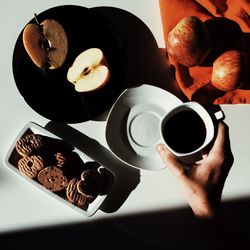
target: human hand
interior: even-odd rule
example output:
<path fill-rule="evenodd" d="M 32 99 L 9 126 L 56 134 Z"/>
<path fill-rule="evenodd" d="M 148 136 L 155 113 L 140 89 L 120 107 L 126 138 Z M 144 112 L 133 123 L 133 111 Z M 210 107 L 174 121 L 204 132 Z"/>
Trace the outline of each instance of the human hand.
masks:
<path fill-rule="evenodd" d="M 157 150 L 164 164 L 170 169 L 181 184 L 183 188 L 188 202 L 196 216 L 202 218 L 212 218 L 218 215 L 220 208 L 221 196 L 225 181 L 232 165 L 234 160 L 231 150 L 228 127 L 225 123 L 221 122 L 218 125 L 218 133 L 213 145 L 209 152 L 203 154 L 203 159 L 191 165 L 186 165 L 180 162 L 167 148 L 164 144 L 157 144 Z"/>

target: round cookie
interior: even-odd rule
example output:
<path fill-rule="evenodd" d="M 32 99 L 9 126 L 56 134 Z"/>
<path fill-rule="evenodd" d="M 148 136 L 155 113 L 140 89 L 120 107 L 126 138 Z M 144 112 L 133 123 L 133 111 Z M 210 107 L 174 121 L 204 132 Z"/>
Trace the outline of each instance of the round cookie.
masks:
<path fill-rule="evenodd" d="M 88 169 L 88 170 L 83 171 L 81 175 L 81 179 L 77 184 L 77 186 L 78 192 L 89 197 L 95 197 L 100 194 L 103 188 L 103 179 L 101 174 L 96 170 L 92 169 Z"/>
<path fill-rule="evenodd" d="M 41 135 L 35 134 L 29 134 L 24 137 L 19 139 L 16 143 L 16 149 L 19 154 L 23 156 L 28 156 L 34 153 L 34 151 L 37 151 L 41 149 L 43 145 L 43 139 Z"/>
<path fill-rule="evenodd" d="M 80 195 L 78 191 L 77 190 L 77 183 L 80 181 L 76 178 L 73 178 L 69 183 L 66 190 L 66 195 L 69 201 L 73 203 L 77 201 L 78 200 Z"/>
<path fill-rule="evenodd" d="M 54 166 L 50 166 L 45 168 L 39 172 L 38 177 L 39 182 L 43 184 L 44 186 L 44 187 L 53 192 L 59 191 L 67 187 L 68 185 L 68 181 L 66 177 L 63 174 L 62 170 Z"/>
<path fill-rule="evenodd" d="M 62 168 L 60 167 L 64 167 L 63 166 L 66 162 L 66 158 L 63 153 L 59 152 L 58 152 L 53 156 L 55 156 L 56 164 L 56 166 Z"/>
<path fill-rule="evenodd" d="M 74 203 L 81 207 L 88 204 L 89 202 L 89 201 L 88 197 L 78 192 L 77 187 L 77 185 L 80 180 L 76 178 L 73 178 L 69 183 L 66 190 L 66 195 L 68 199 L 71 203 Z"/>
<path fill-rule="evenodd" d="M 82 207 L 89 204 L 90 202 L 90 200 L 87 196 L 80 194 L 79 199 L 77 201 L 77 205 L 81 207 Z"/>
<path fill-rule="evenodd" d="M 27 176 L 33 179 L 34 178 L 37 176 L 39 170 L 43 169 L 44 165 L 44 163 L 42 157 L 37 155 L 38 156 L 33 155 L 31 156 L 25 156 L 18 161 L 18 169 Z"/>

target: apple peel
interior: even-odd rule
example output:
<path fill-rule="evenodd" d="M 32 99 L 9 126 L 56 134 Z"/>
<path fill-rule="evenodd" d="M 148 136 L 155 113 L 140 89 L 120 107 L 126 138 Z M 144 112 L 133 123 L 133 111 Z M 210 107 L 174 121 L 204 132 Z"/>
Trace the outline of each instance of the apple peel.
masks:
<path fill-rule="evenodd" d="M 211 80 L 212 85 L 216 88 L 220 90 L 225 92 L 234 90 L 240 88 L 243 84 L 246 76 L 247 68 L 247 59 L 246 54 L 242 52 L 237 50 L 229 50 L 220 55 L 214 62 L 213 65 L 213 70 Z"/>
<path fill-rule="evenodd" d="M 168 33 L 167 40 L 167 48 L 168 54 L 172 56 L 178 63 L 183 65 L 187 67 L 192 67 L 201 64 L 211 50 L 211 39 L 207 30 L 203 22 L 198 18 L 194 16 L 187 16 L 180 20 L 172 30 Z"/>
<path fill-rule="evenodd" d="M 43 40 L 43 36 L 38 25 L 34 24 L 28 24 L 25 28 L 23 34 L 23 41 L 24 47 L 30 57 L 35 64 L 40 68 L 42 68 L 47 62 L 47 57 L 46 52 L 40 44 L 42 44 L 44 39 Z M 30 42 L 32 41 L 38 41 L 36 42 Z"/>

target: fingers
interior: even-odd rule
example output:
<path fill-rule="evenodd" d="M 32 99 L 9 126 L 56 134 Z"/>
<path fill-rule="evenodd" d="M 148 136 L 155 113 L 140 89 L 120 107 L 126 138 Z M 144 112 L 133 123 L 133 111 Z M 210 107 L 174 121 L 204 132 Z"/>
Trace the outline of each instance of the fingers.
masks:
<path fill-rule="evenodd" d="M 214 157 L 220 157 L 224 155 L 225 146 L 226 128 L 224 123 L 220 122 L 218 125 L 218 129 L 217 136 L 214 143 L 213 147 L 210 152 L 210 154 Z"/>
<path fill-rule="evenodd" d="M 213 160 L 217 162 L 220 161 L 225 161 L 226 157 L 227 158 L 233 159 L 233 156 L 231 150 L 229 135 L 229 131 L 228 127 L 224 122 L 220 122 L 218 125 L 218 131 L 217 136 L 214 143 L 213 147 L 210 152 L 209 154 L 209 158 L 213 158 Z"/>
<path fill-rule="evenodd" d="M 167 148 L 166 145 L 162 144 L 158 144 L 156 148 L 163 162 L 171 171 L 177 178 L 184 177 L 184 168 L 183 166 L 175 157 Z"/>

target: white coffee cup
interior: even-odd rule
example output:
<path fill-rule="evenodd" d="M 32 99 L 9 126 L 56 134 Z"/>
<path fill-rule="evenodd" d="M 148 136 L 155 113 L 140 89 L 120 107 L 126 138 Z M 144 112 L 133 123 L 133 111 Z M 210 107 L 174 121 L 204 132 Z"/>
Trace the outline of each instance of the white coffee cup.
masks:
<path fill-rule="evenodd" d="M 170 152 L 171 152 L 182 162 L 186 164 L 191 164 L 201 159 L 202 159 L 202 150 L 214 139 L 216 131 L 215 126 L 216 121 L 224 119 L 224 114 L 219 106 L 212 106 L 215 111 L 211 109 L 209 110 L 204 108 L 203 106 L 196 102 L 186 102 L 176 107 L 169 112 L 161 119 L 160 126 L 160 132 L 161 138 L 166 145 Z"/>

